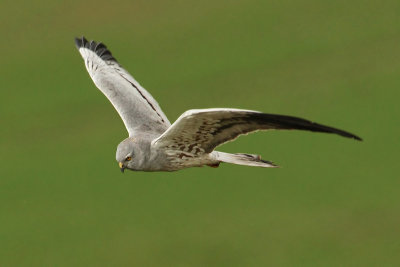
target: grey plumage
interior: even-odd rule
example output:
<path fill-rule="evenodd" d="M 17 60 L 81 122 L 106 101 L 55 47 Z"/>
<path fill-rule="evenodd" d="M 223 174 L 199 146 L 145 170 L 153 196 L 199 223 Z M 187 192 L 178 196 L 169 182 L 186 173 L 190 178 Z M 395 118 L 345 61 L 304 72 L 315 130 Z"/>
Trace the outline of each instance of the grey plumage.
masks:
<path fill-rule="evenodd" d="M 83 36 L 81 39 L 76 38 L 76 44 L 84 60 L 87 71 L 95 84 L 100 90 L 110 101 L 121 117 L 128 131 L 130 137 L 137 133 L 141 133 L 146 132 L 152 135 L 156 135 L 164 132 L 170 125 L 169 121 L 153 97 L 126 71 L 121 67 L 112 55 L 107 49 L 105 45 L 99 45 L 93 41 L 88 42 Z M 96 47 L 100 48 L 100 50 L 96 50 Z"/>
<path fill-rule="evenodd" d="M 277 167 L 273 163 L 263 160 L 258 155 L 244 154 L 232 154 L 214 151 L 216 147 L 226 142 L 234 140 L 240 135 L 262 130 L 281 129 L 289 129 L 304 130 L 337 134 L 345 137 L 362 140 L 357 136 L 348 132 L 295 117 L 282 115 L 268 114 L 255 111 L 223 108 L 191 110 L 185 112 L 171 125 L 167 118 L 156 101 L 117 61 L 104 44 L 86 40 L 84 37 L 75 39 L 76 45 L 84 60 L 86 68 L 95 84 L 110 101 L 121 117 L 129 134 L 128 138 L 124 140 L 118 145 L 116 157 L 122 171 L 126 168 L 133 170 L 152 171 L 172 171 L 190 167 L 207 165 L 216 167 L 222 162 L 251 166 L 268 167 Z"/>

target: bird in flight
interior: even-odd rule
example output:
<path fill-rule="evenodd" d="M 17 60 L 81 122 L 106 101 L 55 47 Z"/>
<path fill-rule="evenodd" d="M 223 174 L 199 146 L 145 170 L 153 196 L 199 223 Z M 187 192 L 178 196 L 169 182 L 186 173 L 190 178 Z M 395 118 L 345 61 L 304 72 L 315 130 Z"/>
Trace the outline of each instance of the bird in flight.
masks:
<path fill-rule="evenodd" d="M 257 111 L 227 108 L 195 109 L 184 112 L 172 125 L 156 101 L 117 61 L 105 45 L 99 42 L 87 41 L 84 37 L 75 39 L 76 45 L 83 59 L 87 70 L 94 83 L 109 100 L 120 115 L 130 136 L 117 145 L 116 159 L 122 172 L 126 169 L 138 171 L 174 171 L 190 167 L 198 167 L 207 165 L 213 167 L 218 167 L 221 162 L 250 166 L 267 167 L 278 167 L 271 162 L 264 160 L 258 155 L 242 153 L 232 154 L 213 150 L 218 146 L 235 139 L 240 135 L 262 130 L 282 129 L 287 130 L 304 130 L 316 132 L 332 133 L 361 141 L 360 137 L 345 131 L 313 122 L 298 117 L 262 113 Z"/>

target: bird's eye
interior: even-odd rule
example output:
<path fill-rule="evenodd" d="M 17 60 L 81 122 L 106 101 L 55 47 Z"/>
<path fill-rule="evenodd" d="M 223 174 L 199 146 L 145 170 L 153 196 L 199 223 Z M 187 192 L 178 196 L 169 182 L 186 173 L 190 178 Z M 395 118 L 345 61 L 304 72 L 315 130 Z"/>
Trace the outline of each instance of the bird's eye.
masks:
<path fill-rule="evenodd" d="M 124 160 L 129 161 L 133 158 L 129 156 L 127 157 L 126 158 L 126 159 Z"/>

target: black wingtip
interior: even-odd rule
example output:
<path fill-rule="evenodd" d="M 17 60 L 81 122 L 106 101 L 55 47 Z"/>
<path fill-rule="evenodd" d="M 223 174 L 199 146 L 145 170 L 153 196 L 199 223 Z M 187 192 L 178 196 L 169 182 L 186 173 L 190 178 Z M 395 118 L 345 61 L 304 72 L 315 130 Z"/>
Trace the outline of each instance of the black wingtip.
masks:
<path fill-rule="evenodd" d="M 75 44 L 78 50 L 79 49 L 83 47 L 88 49 L 96 53 L 99 57 L 105 61 L 112 61 L 117 62 L 117 60 L 113 57 L 111 52 L 107 49 L 106 45 L 105 45 L 100 42 L 92 41 L 94 40 L 89 41 L 83 36 L 80 38 L 75 38 Z"/>
<path fill-rule="evenodd" d="M 75 38 L 75 44 L 78 50 L 80 47 L 82 47 L 82 40 L 79 38 Z"/>
<path fill-rule="evenodd" d="M 261 125 L 264 124 L 271 126 L 271 125 L 276 129 L 289 129 L 306 130 L 316 132 L 320 132 L 331 133 L 339 135 L 345 137 L 357 140 L 358 141 L 362 141 L 362 138 L 346 131 L 324 125 L 300 118 L 291 116 L 270 114 L 260 113 L 249 113 L 247 117 L 253 120 L 258 121 Z"/>
<path fill-rule="evenodd" d="M 85 44 L 88 42 L 84 36 L 83 36 L 79 38 L 77 36 L 75 39 L 75 44 L 78 49 L 82 47 L 85 47 Z"/>
<path fill-rule="evenodd" d="M 330 133 L 335 133 L 344 137 L 350 138 L 358 141 L 363 141 L 363 139 L 358 136 L 353 134 L 346 131 L 345 131 L 338 129 L 326 126 L 323 126 L 326 128 L 331 130 Z"/>

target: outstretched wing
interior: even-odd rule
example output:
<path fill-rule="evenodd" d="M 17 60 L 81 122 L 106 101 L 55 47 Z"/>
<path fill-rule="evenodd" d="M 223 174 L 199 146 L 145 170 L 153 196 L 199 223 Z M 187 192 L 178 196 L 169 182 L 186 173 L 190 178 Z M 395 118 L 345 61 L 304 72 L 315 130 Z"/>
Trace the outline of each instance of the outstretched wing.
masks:
<path fill-rule="evenodd" d="M 167 131 L 158 138 L 153 141 L 153 145 L 166 148 L 168 150 L 177 150 L 192 154 L 210 153 L 219 145 L 235 139 L 240 135 L 260 130 L 281 129 L 288 129 L 305 130 L 317 132 L 334 133 L 346 137 L 361 140 L 358 136 L 352 134 L 345 131 L 326 126 L 303 119 L 295 117 L 282 115 L 266 114 L 260 112 L 248 110 L 215 108 L 217 109 L 207 109 L 191 110 L 187 111 L 178 118 Z"/>
<path fill-rule="evenodd" d="M 158 104 L 154 99 L 127 71 L 122 68 L 104 44 L 92 41 L 88 41 L 84 37 L 80 38 L 76 38 L 75 41 L 77 47 L 84 60 L 86 68 L 95 84 L 100 90 L 109 100 L 117 111 L 122 119 L 131 137 L 136 132 L 149 132 L 161 134 L 170 126 L 170 123 Z"/>

